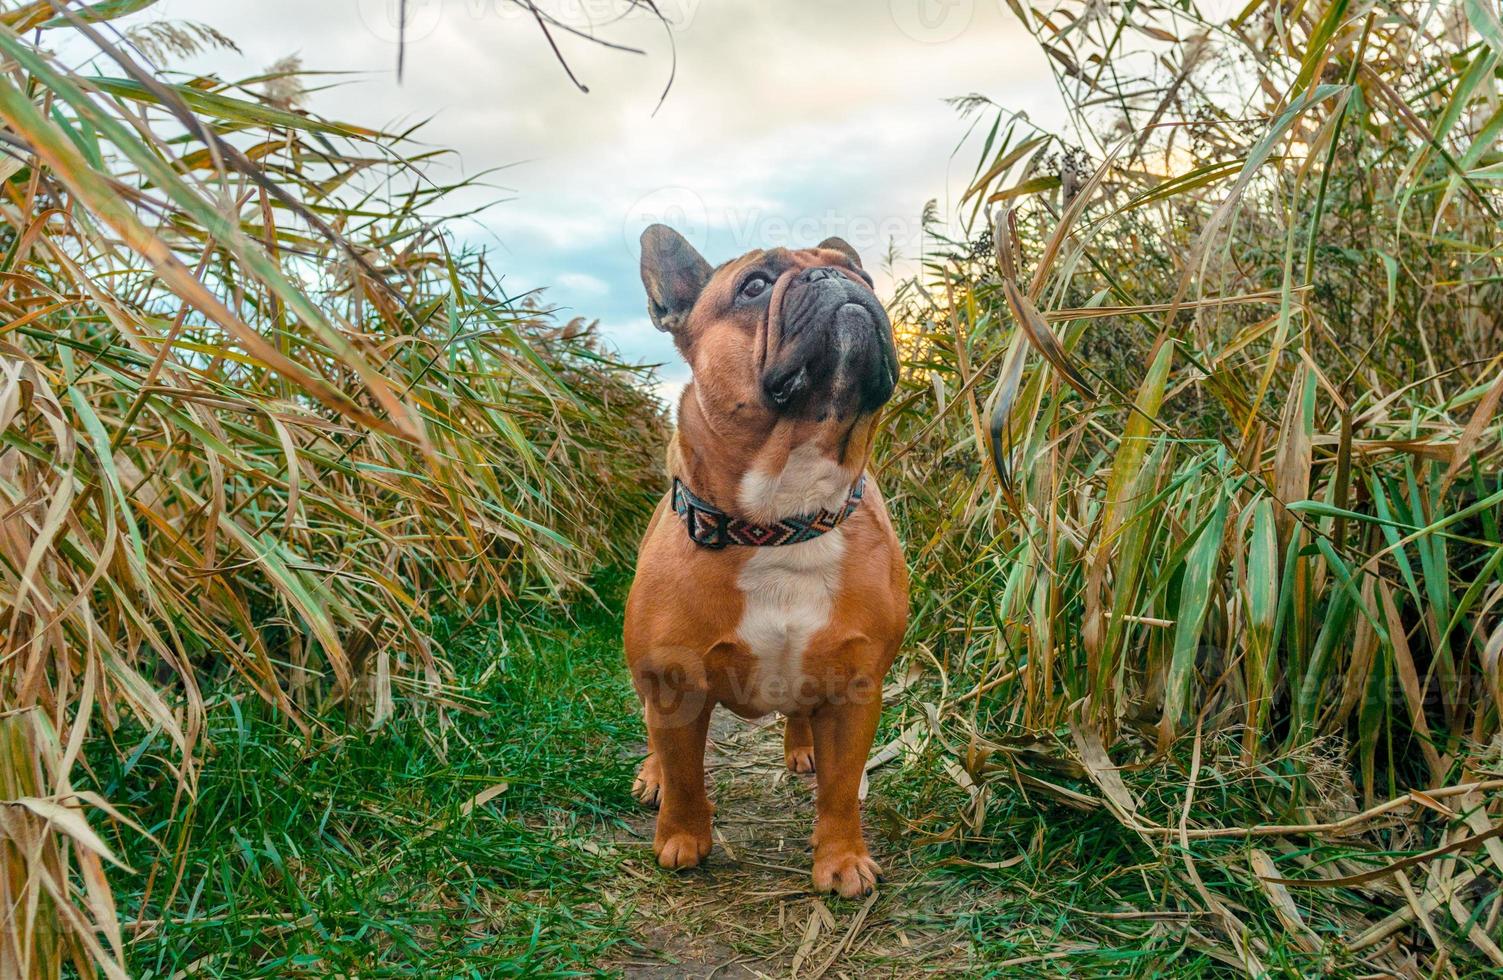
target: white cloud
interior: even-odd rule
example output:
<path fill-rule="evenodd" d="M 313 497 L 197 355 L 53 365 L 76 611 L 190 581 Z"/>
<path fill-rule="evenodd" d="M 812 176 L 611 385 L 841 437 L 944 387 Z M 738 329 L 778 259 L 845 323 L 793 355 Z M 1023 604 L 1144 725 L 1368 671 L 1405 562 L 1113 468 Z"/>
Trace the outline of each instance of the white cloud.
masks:
<path fill-rule="evenodd" d="M 611 51 L 559 34 L 559 43 L 590 94 L 577 92 L 534 25 L 505 0 L 408 0 L 410 32 L 403 83 L 394 80 L 396 49 L 389 15 L 397 0 L 219 0 L 163 0 L 140 16 L 207 20 L 235 39 L 245 53 L 211 52 L 185 67 L 232 77 L 248 75 L 296 50 L 310 69 L 350 70 L 358 74 L 313 94 L 312 106 L 327 115 L 373 125 L 433 118 L 419 133 L 425 144 L 454 148 L 450 169 L 470 175 L 504 167 L 454 200 L 456 209 L 501 201 L 467 223 L 477 242 L 493 244 L 513 286 L 551 286 L 547 297 L 577 315 L 598 316 L 626 355 L 658 361 L 672 349 L 644 320 L 633 243 L 667 189 L 703 220 L 708 259 L 768 244 L 810 244 L 830 233 L 849 238 L 875 267 L 891 236 L 913 253 L 923 202 L 936 196 L 948 212 L 971 176 L 979 146 L 951 155 L 967 126 L 940 100 L 977 90 L 1047 123 L 1060 118 L 1045 58 L 1000 0 L 817 0 L 774 4 L 671 0 L 663 5 L 684 28 L 671 35 L 643 13 L 612 20 L 623 0 L 547 0 L 564 14 L 589 15 L 605 38 L 644 49 L 645 56 Z M 677 75 L 666 102 L 657 104 L 671 70 Z"/>
<path fill-rule="evenodd" d="M 688 381 L 687 376 L 671 379 L 663 378 L 653 388 L 654 395 L 664 404 L 676 408 L 680 396 Z"/>
<path fill-rule="evenodd" d="M 560 286 L 574 293 L 587 295 L 602 296 L 610 293 L 610 285 L 597 277 L 585 273 L 575 272 L 565 272 L 555 276 L 554 281 Z"/>

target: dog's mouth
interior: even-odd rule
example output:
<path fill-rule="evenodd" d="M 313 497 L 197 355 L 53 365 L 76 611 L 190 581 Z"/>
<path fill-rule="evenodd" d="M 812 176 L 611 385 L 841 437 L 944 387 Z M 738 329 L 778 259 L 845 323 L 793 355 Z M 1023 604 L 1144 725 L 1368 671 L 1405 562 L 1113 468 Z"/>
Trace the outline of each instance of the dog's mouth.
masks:
<path fill-rule="evenodd" d="M 836 267 L 819 267 L 788 272 L 778 282 L 766 325 L 767 339 L 761 384 L 765 398 L 777 412 L 820 418 L 839 418 L 873 413 L 891 397 L 897 381 L 897 361 L 889 319 L 871 289 Z"/>

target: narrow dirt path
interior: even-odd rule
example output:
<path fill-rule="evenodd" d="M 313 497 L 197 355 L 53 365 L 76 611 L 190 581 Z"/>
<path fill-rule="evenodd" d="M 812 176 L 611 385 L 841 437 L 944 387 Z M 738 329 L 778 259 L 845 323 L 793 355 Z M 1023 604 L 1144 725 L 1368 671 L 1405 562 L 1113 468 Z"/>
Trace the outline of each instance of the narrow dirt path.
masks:
<path fill-rule="evenodd" d="M 969 961 L 967 936 L 957 927 L 959 912 L 982 896 L 925 878 L 906 853 L 897 851 L 869 831 L 869 842 L 886 875 L 869 899 L 848 901 L 811 893 L 809 836 L 813 819 L 813 776 L 787 773 L 783 760 L 781 719 L 749 723 L 722 709 L 712 722 L 707 767 L 712 799 L 716 803 L 715 847 L 706 863 L 693 871 L 670 874 L 657 869 L 651 849 L 654 812 L 645 808 L 615 843 L 625 855 L 621 897 L 635 906 L 637 940 L 649 951 L 611 963 L 629 978 L 651 978 L 864 977 L 964 975 Z"/>

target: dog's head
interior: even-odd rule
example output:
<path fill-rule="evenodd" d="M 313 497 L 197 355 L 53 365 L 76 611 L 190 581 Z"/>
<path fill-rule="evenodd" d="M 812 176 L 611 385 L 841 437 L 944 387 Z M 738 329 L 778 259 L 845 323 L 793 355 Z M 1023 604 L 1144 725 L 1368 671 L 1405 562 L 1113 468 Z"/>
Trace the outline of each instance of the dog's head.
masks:
<path fill-rule="evenodd" d="M 641 270 L 653 324 L 670 333 L 693 372 L 694 398 L 714 428 L 769 429 L 782 420 L 850 427 L 870 417 L 890 398 L 898 378 L 898 365 L 891 325 L 853 248 L 839 238 L 829 238 L 814 248 L 754 250 L 715 269 L 676 231 L 655 223 L 642 234 Z"/>

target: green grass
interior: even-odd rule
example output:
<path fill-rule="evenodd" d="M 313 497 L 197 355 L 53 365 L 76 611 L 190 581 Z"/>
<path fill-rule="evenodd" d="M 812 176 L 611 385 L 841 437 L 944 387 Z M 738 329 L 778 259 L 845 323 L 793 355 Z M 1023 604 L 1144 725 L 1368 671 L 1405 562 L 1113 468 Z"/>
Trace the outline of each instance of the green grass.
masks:
<path fill-rule="evenodd" d="M 1247 974 L 1231 957 L 1219 924 L 1185 881 L 1185 850 L 1177 843 L 1152 847 L 1103 808 L 1083 810 L 1064 805 L 1050 792 L 992 784 L 980 828 L 946 842 L 927 844 L 917 857 L 928 885 L 910 911 L 910 922 L 940 926 L 964 938 L 971 948 L 976 976 L 1241 977 Z M 1312 878 L 1304 862 L 1317 865 L 1372 852 L 1356 843 L 1344 846 L 1303 839 L 1282 848 L 1276 840 L 1192 841 L 1188 853 L 1205 885 L 1230 910 L 1271 975 L 1356 977 L 1372 973 L 1370 966 L 1342 947 L 1353 916 L 1374 916 L 1372 898 L 1349 889 L 1297 890 L 1294 899 L 1321 948 L 1303 949 L 1279 919 L 1253 874 L 1248 857 L 1255 847 L 1267 851 L 1282 876 Z M 931 748 L 901 771 L 876 783 L 872 799 L 873 825 L 891 840 L 916 840 L 954 828 L 954 814 L 976 812 Z M 1189 825 L 1236 825 L 1291 799 L 1292 773 L 1288 762 L 1250 770 L 1204 765 L 1199 774 Z M 1143 803 L 1142 812 L 1161 821 L 1177 822 L 1188 777 L 1188 748 L 1123 778 Z M 1057 774 L 1055 784 L 1093 796 L 1087 782 Z"/>
<path fill-rule="evenodd" d="M 499 638 L 494 625 L 439 624 L 435 635 L 480 712 L 451 714 L 452 727 L 440 730 L 432 710 L 399 711 L 394 721 L 372 734 L 330 715 L 330 736 L 310 744 L 253 698 L 221 698 L 209 712 L 210 749 L 193 803 L 174 809 L 175 783 L 161 735 L 124 747 L 119 766 L 98 771 L 100 790 L 140 820 L 165 848 L 160 851 L 125 829 L 119 850 L 134 857 L 139 874 L 116 876 L 131 971 L 141 977 L 168 976 L 195 964 L 200 976 L 570 975 L 587 972 L 625 938 L 626 909 L 603 904 L 599 884 L 613 873 L 613 859 L 593 854 L 588 842 L 634 804 L 628 793 L 640 725 L 620 658 L 616 620 L 596 607 L 577 611 L 576 621 L 512 614 Z M 504 782 L 508 789 L 465 815 L 461 808 L 483 790 Z M 150 924 L 137 932 L 129 926 L 140 916 Z M 141 738 L 126 730 L 117 739 Z"/>
<path fill-rule="evenodd" d="M 116 732 L 118 765 L 95 770 L 99 790 L 147 828 L 161 848 L 122 828 L 114 844 L 137 868 L 114 876 L 132 975 L 165 978 L 187 969 L 206 977 L 359 976 L 572 976 L 611 973 L 626 961 L 676 957 L 661 932 L 664 903 L 689 902 L 694 916 L 676 922 L 688 949 L 737 925 L 740 948 L 761 952 L 767 970 L 786 969 L 789 936 L 758 913 L 758 893 L 797 903 L 802 880 L 773 872 L 764 883 L 719 852 L 720 869 L 675 876 L 654 869 L 644 842 L 621 846 L 644 816 L 628 793 L 643 730 L 619 649 L 619 579 L 601 586 L 607 604 L 580 604 L 568 614 L 506 610 L 499 636 L 493 620 L 435 623 L 434 638 L 456 670 L 457 691 L 479 710 L 452 714 L 441 728 L 432 709 L 412 705 L 373 733 L 328 712 L 318 720 L 329 728 L 310 742 L 255 698 L 220 698 L 208 710 L 210 749 L 190 805 L 178 796 L 164 737 L 125 727 Z M 1185 886 L 1180 850 L 1149 846 L 1101 807 L 1086 811 L 1062 805 L 1056 794 L 993 778 L 980 816 L 932 741 L 923 752 L 878 771 L 867 807 L 869 833 L 890 864 L 886 899 L 870 919 L 874 942 L 850 967 L 910 973 L 894 935 L 937 936 L 968 949 L 971 969 L 989 976 L 1238 976 L 1203 905 Z M 1332 943 L 1318 954 L 1293 946 L 1250 873 L 1245 841 L 1194 842 L 1191 853 L 1207 887 L 1235 910 L 1276 975 L 1357 975 L 1361 966 Z M 1207 764 L 1200 772 L 1191 826 L 1249 822 L 1289 801 L 1291 783 L 1275 764 L 1241 771 Z M 1178 752 L 1126 776 L 1150 818 L 1173 822 L 1183 801 L 1187 764 Z M 1342 910 L 1368 911 L 1352 892 L 1297 895 L 1312 930 L 1335 940 Z M 924 682 L 890 703 L 879 740 L 892 738 L 914 721 L 919 704 L 938 693 Z M 1047 778 L 1086 796 L 1097 795 L 1080 775 L 1060 772 Z M 1306 873 L 1268 842 L 1282 874 Z M 465 813 L 467 802 L 501 782 L 508 788 Z M 838 916 L 852 916 L 862 903 L 826 899 Z M 1319 844 L 1308 855 L 1322 863 L 1340 852 Z"/>

